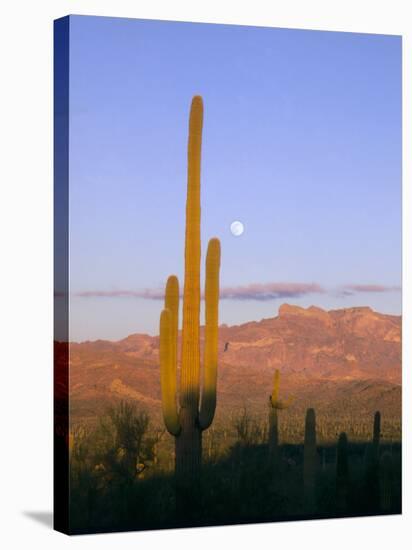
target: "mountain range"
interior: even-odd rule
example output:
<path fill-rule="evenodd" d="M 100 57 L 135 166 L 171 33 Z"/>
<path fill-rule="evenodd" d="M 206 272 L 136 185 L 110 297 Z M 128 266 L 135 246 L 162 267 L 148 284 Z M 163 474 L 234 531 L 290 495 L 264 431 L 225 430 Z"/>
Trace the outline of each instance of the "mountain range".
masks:
<path fill-rule="evenodd" d="M 290 410 L 300 414 L 309 405 L 329 415 L 369 415 L 379 408 L 386 417 L 400 419 L 401 411 L 401 317 L 379 313 L 366 306 L 327 311 L 313 305 L 307 309 L 283 303 L 276 317 L 233 326 L 221 325 L 219 329 L 219 350 L 217 422 L 222 422 L 245 407 L 257 414 L 265 412 L 276 368 L 281 372 L 280 396 L 294 395 L 294 402 Z M 69 344 L 70 362 L 70 409 L 72 422 L 91 421 L 101 414 L 106 406 L 121 399 L 131 400 L 146 408 L 155 422 L 161 422 L 161 399 L 159 365 L 159 337 L 142 334 L 133 334 L 117 342 L 101 340 Z M 205 331 L 201 329 L 201 348 Z M 65 344 L 56 343 L 57 349 Z"/>

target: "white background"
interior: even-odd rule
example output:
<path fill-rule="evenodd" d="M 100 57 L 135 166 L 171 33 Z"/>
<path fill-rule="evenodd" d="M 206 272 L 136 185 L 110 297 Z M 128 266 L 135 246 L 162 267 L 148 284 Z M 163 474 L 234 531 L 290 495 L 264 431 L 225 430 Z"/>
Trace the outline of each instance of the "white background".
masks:
<path fill-rule="evenodd" d="M 281 547 L 287 550 L 301 547 L 321 549 L 332 547 L 336 550 L 363 547 L 404 549 L 411 545 L 411 486 L 410 433 L 411 393 L 410 360 L 411 316 L 409 307 L 411 292 L 406 283 L 410 276 L 411 195 L 410 191 L 411 123 L 412 17 L 408 13 L 410 1 L 334 0 L 233 1 L 133 0 L 43 0 L 39 2 L 10 0 L 2 5 L 0 20 L 0 134 L 1 138 L 0 183 L 0 278 L 0 545 L 6 549 L 37 547 L 42 548 L 112 548 L 115 544 L 124 548 L 174 546 L 200 549 L 214 547 Z M 404 314 L 404 516 L 289 523 L 233 527 L 67 537 L 51 530 L 52 490 L 52 88 L 52 20 L 69 13 L 225 23 L 396 34 L 403 34 L 404 68 Z M 34 520 L 31 514 L 38 515 L 43 521 Z"/>

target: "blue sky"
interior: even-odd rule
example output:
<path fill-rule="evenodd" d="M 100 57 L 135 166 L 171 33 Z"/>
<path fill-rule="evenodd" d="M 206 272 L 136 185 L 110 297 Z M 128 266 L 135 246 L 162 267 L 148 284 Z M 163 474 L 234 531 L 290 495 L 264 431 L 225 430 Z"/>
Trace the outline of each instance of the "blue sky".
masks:
<path fill-rule="evenodd" d="M 234 324 L 276 315 L 280 304 L 317 305 L 326 309 L 367 305 L 385 313 L 401 313 L 401 38 L 392 36 L 74 16 L 70 17 L 70 340 L 117 339 L 135 332 L 157 333 L 162 301 L 155 299 L 171 272 L 183 278 L 184 222 L 188 112 L 192 95 L 201 94 L 205 105 L 202 159 L 202 250 L 211 236 L 219 236 L 222 246 L 220 322 Z M 245 224 L 245 233 L 237 239 L 230 234 L 230 223 L 238 218 Z"/>

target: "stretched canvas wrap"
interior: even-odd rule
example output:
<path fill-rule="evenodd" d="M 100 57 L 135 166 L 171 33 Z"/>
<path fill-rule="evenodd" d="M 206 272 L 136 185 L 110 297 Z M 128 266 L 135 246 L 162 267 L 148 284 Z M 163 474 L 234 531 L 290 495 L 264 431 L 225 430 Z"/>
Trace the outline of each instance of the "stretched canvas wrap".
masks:
<path fill-rule="evenodd" d="M 55 529 L 71 534 L 390 514 L 401 512 L 401 37 L 391 36 L 68 15 L 55 22 L 54 62 L 55 94 Z"/>

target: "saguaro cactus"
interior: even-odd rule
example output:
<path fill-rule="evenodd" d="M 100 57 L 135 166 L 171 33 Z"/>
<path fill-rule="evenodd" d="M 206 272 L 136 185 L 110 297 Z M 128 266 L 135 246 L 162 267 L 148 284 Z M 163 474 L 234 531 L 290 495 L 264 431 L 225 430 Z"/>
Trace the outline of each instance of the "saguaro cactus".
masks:
<path fill-rule="evenodd" d="M 269 456 L 271 461 L 278 460 L 279 450 L 278 419 L 278 411 L 288 408 L 293 401 L 293 397 L 291 396 L 285 401 L 283 402 L 279 400 L 280 372 L 277 368 L 274 375 L 274 380 L 272 393 L 269 397 L 269 435 L 268 439 L 269 447 Z"/>
<path fill-rule="evenodd" d="M 392 508 L 392 494 L 393 472 L 392 458 L 390 452 L 384 452 L 380 460 L 380 508 L 382 512 L 389 513 Z"/>
<path fill-rule="evenodd" d="M 304 500 L 306 513 L 314 513 L 316 506 L 316 478 L 318 462 L 316 443 L 316 420 L 315 411 L 313 408 L 309 408 L 306 413 L 305 426 L 304 449 L 303 479 L 304 481 Z"/>
<path fill-rule="evenodd" d="M 373 513 L 379 510 L 379 470 L 380 466 L 379 461 L 379 449 L 381 425 L 381 415 L 379 411 L 377 411 L 374 416 L 373 429 L 373 436 L 372 443 L 369 443 L 366 450 L 365 463 L 365 496 L 367 507 L 369 512 Z"/>
<path fill-rule="evenodd" d="M 373 450 L 376 458 L 378 458 L 379 452 L 380 435 L 381 429 L 381 415 L 379 411 L 376 411 L 374 416 L 373 433 Z"/>
<path fill-rule="evenodd" d="M 336 477 L 336 511 L 341 514 L 345 513 L 347 509 L 349 490 L 349 475 L 348 452 L 348 441 L 346 433 L 342 432 L 339 437 L 337 447 Z"/>
<path fill-rule="evenodd" d="M 200 228 L 200 166 L 203 114 L 203 102 L 201 96 L 195 96 L 192 100 L 189 125 L 187 198 L 186 207 L 185 257 L 180 385 L 178 390 L 177 375 L 177 346 L 179 298 L 179 285 L 177 277 L 173 275 L 169 277 L 166 286 L 165 303 L 160 319 L 160 356 L 162 403 L 164 421 L 167 429 L 175 438 L 175 469 L 180 485 L 196 483 L 201 465 L 202 439 L 202 431 L 207 429 L 211 424 L 215 413 L 218 351 L 218 317 L 220 250 L 220 241 L 213 237 L 208 244 L 206 261 L 205 304 L 205 338 L 202 395 L 200 391 L 200 359 L 199 324 L 201 295 L 200 290 L 200 263 L 201 251 Z"/>

